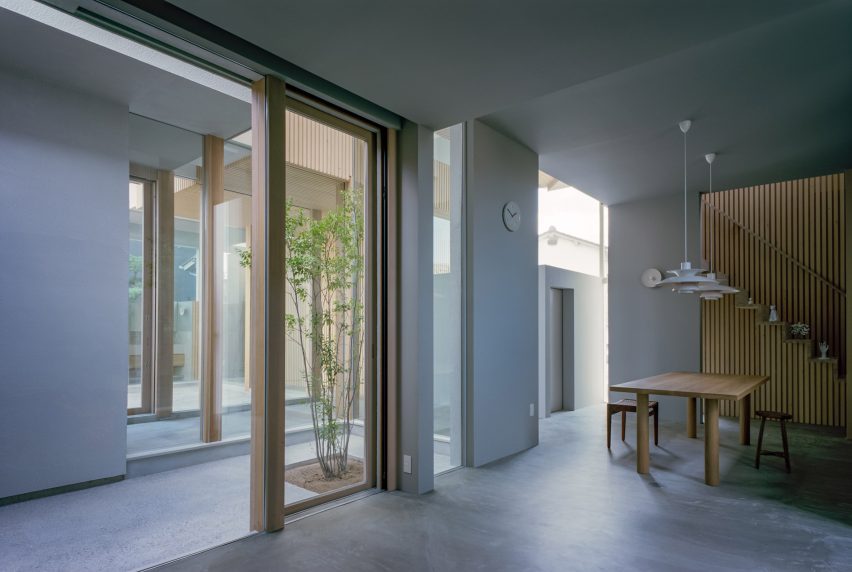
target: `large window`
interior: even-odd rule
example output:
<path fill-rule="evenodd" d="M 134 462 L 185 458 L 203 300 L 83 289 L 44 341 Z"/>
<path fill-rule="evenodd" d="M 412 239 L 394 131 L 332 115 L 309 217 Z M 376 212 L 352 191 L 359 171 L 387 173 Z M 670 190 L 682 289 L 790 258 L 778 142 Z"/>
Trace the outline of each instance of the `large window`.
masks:
<path fill-rule="evenodd" d="M 462 220 L 464 157 L 464 124 L 459 124 L 436 132 L 434 136 L 433 247 L 434 419 L 434 472 L 440 473 L 462 464 L 463 433 L 462 428 L 463 374 L 463 314 L 462 309 L 463 289 L 462 238 L 463 227 Z"/>

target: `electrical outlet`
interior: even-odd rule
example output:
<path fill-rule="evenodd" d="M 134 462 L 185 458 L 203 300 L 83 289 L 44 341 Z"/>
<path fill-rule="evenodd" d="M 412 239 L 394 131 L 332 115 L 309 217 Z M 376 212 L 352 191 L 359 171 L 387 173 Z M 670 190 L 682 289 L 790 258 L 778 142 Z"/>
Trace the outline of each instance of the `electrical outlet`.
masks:
<path fill-rule="evenodd" d="M 403 455 L 403 472 L 406 474 L 410 474 L 412 473 L 412 469 L 411 456 L 409 455 Z"/>
<path fill-rule="evenodd" d="M 529 406 L 529 413 L 530 417 L 534 417 L 535 415 L 535 407 L 534 403 L 530 403 Z"/>

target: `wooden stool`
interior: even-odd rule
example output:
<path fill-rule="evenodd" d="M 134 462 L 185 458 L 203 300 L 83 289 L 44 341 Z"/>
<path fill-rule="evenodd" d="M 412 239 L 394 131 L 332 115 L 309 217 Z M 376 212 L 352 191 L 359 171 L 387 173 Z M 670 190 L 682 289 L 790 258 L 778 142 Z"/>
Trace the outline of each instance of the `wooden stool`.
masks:
<path fill-rule="evenodd" d="M 790 473 L 791 469 L 786 428 L 786 421 L 792 419 L 792 415 L 784 412 L 768 411 L 756 411 L 755 414 L 761 418 L 761 423 L 757 447 L 755 463 L 755 468 L 759 469 L 761 455 L 767 455 L 776 456 L 784 458 L 786 467 L 786 472 Z M 783 451 L 761 451 L 765 424 L 767 419 L 778 420 L 780 423 L 783 447 Z"/>
<path fill-rule="evenodd" d="M 631 412 L 635 413 L 637 410 L 637 404 L 636 400 L 630 399 L 622 399 L 615 403 L 607 403 L 607 446 L 611 449 L 611 418 L 613 414 L 621 412 L 621 436 L 623 442 L 625 439 L 626 413 Z M 649 401 L 649 416 L 654 417 L 654 444 L 658 446 L 658 402 L 654 401 Z"/>

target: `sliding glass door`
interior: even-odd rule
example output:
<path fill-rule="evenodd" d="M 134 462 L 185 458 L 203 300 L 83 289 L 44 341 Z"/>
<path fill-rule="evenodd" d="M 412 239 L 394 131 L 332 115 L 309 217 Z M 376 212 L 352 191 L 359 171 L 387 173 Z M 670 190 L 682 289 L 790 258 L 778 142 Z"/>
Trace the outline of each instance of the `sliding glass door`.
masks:
<path fill-rule="evenodd" d="M 289 100 L 286 116 L 286 256 L 285 447 L 285 502 L 288 513 L 375 485 L 375 371 L 373 349 L 375 345 L 375 284 L 376 134 L 298 101 Z"/>

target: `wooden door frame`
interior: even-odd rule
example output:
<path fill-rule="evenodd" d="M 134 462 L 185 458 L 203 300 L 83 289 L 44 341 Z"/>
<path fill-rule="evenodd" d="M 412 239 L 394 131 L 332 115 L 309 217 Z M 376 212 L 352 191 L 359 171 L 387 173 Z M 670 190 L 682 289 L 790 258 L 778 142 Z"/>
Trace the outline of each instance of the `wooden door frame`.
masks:
<path fill-rule="evenodd" d="M 140 406 L 127 409 L 127 416 L 153 413 L 153 373 L 154 279 L 156 264 L 154 253 L 155 235 L 154 221 L 155 217 L 155 186 L 153 181 L 135 174 L 130 174 L 129 181 L 143 184 L 143 280 L 142 303 L 142 343 L 140 371 L 140 389 L 141 399 Z"/>
<path fill-rule="evenodd" d="M 283 528 L 286 515 L 376 486 L 392 490 L 397 487 L 397 389 L 396 322 L 398 247 L 395 243 L 398 218 L 396 151 L 396 131 L 377 127 L 288 86 L 279 78 L 269 76 L 252 83 L 252 240 L 251 290 L 250 381 L 252 389 L 250 526 L 254 531 L 274 531 Z M 285 117 L 288 109 L 348 133 L 368 144 L 365 226 L 365 249 L 369 256 L 365 277 L 365 358 L 365 462 L 367 477 L 364 483 L 344 488 L 311 500 L 285 505 L 284 413 L 285 331 L 284 314 L 284 243 L 283 230 L 286 207 Z"/>
<path fill-rule="evenodd" d="M 364 193 L 365 203 L 365 252 L 367 256 L 364 279 L 365 289 L 364 327 L 365 345 L 364 442 L 365 446 L 364 463 L 366 473 L 364 482 L 343 488 L 290 504 L 285 504 L 284 513 L 288 515 L 365 490 L 381 485 L 380 476 L 384 473 L 382 456 L 378 455 L 379 404 L 380 354 L 380 343 L 379 326 L 382 322 L 380 298 L 379 264 L 382 254 L 379 232 L 383 220 L 379 190 L 379 181 L 384 180 L 378 159 L 381 142 L 381 130 L 354 121 L 344 115 L 329 112 L 322 104 L 304 97 L 287 97 L 286 109 L 346 133 L 367 145 L 367 167 Z"/>

